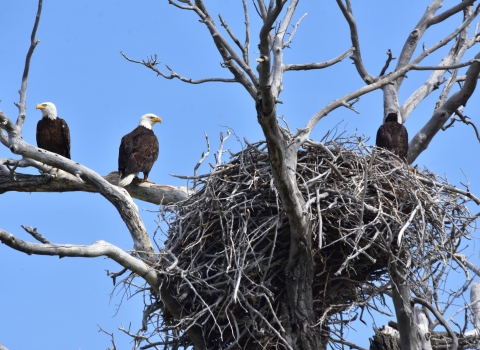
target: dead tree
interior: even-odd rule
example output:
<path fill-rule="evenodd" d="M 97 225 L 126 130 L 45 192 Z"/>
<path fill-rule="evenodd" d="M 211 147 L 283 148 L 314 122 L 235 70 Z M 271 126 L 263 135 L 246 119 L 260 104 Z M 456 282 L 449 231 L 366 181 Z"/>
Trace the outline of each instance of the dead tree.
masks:
<path fill-rule="evenodd" d="M 351 323 L 351 310 L 377 309 L 386 297 L 392 298 L 396 313 L 399 347 L 403 350 L 435 346 L 428 334 L 438 325 L 445 328 L 444 340 L 452 350 L 456 350 L 462 340 L 461 346 L 477 346 L 475 334 L 465 335 L 468 319 L 460 332 L 454 332 L 444 313 L 460 295 L 458 291 L 440 296 L 440 284 L 444 282 L 450 268 L 461 268 L 466 277 L 460 291 L 468 289 L 472 282 L 468 271 L 474 268 L 458 257 L 459 241 L 470 236 L 477 216 L 470 214 L 464 203 L 468 201 L 480 202 L 468 189 L 458 189 L 425 170 L 419 175 L 409 170 L 394 155 L 367 147 L 361 138 L 331 136 L 321 142 L 311 140 L 310 135 L 321 119 L 339 107 L 351 109 L 361 96 L 380 89 L 384 96 L 384 115 L 395 110 L 405 121 L 420 101 L 444 84 L 430 119 L 410 142 L 408 162 L 412 163 L 454 113 L 463 117 L 461 110 L 475 90 L 480 70 L 480 53 L 471 60 L 462 62 L 463 55 L 479 41 L 477 30 L 470 38 L 469 30 L 480 10 L 473 0 L 462 1 L 437 15 L 443 1 L 433 0 L 407 39 L 394 70 L 387 73 L 394 55 L 389 51 L 386 64 L 377 77 L 368 72 L 362 60 L 360 41 L 351 1 L 336 0 L 351 31 L 352 46 L 331 61 L 306 64 L 284 64 L 283 50 L 290 45 L 302 18 L 295 13 L 299 0 L 254 0 L 253 8 L 244 0 L 245 40 L 242 44 L 221 15 L 219 28 L 202 0 L 168 0 L 176 8 L 194 12 L 206 27 L 231 77 L 193 80 L 181 76 L 167 66 L 169 74 L 160 71 L 156 57 L 138 62 L 122 53 L 127 60 L 141 64 L 167 79 L 176 78 L 186 83 L 233 82 L 241 84 L 251 97 L 266 142 L 250 145 L 224 165 L 218 157 L 215 169 L 205 177 L 193 176 L 200 184 L 197 194 L 181 188 L 152 187 L 148 193 L 140 191 L 135 184 L 125 190 L 116 186 L 112 175 L 105 178 L 82 165 L 28 144 L 22 139 L 29 63 L 37 42 L 35 36 L 41 13 L 40 1 L 22 81 L 17 122 L 0 111 L 0 142 L 14 154 L 21 155 L 22 159 L 0 158 L 0 191 L 97 191 L 114 205 L 130 231 L 136 252 L 133 256 L 102 240 L 89 246 L 51 244 L 31 229 L 24 228 L 42 243 L 25 242 L 0 229 L 0 240 L 11 248 L 31 254 L 81 257 L 108 256 L 133 274 L 122 282 L 129 284 L 134 277 L 141 277 L 147 285 L 143 290 L 153 302 L 145 307 L 142 332 L 151 327 L 148 337 L 131 334 L 137 344 L 149 342 L 143 347 L 248 348 L 324 349 L 329 343 L 361 348 L 344 339 L 343 327 Z M 276 108 L 283 88 L 283 75 L 290 71 L 323 69 L 344 60 L 349 54 L 365 86 L 323 106 L 295 133 L 278 125 Z M 167 204 L 187 200 L 165 208 L 163 213 L 170 226 L 164 250 L 156 251 L 130 196 L 157 203 Z M 464 16 L 449 34 L 414 57 L 415 49 L 428 28 L 460 14 Z M 431 77 L 400 106 L 398 93 L 406 74 L 417 70 L 432 70 Z M 250 49 L 251 34 L 250 20 L 257 16 L 262 26 L 258 34 L 259 53 L 252 59 Z M 424 58 L 447 44 L 452 48 L 437 66 L 421 66 Z M 40 177 L 15 173 L 19 167 L 33 167 L 43 171 Z M 465 76 L 458 76 L 458 69 L 469 66 Z M 149 339 L 157 334 L 163 337 L 159 343 Z M 150 321 L 163 312 L 155 327 Z M 454 85 L 459 82 L 462 88 L 452 94 Z M 176 190 L 168 201 L 166 194 Z"/>

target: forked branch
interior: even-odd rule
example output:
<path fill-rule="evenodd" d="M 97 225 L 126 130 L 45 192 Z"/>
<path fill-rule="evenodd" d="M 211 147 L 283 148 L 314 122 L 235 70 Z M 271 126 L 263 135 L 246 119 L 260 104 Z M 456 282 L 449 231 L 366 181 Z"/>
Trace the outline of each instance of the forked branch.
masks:
<path fill-rule="evenodd" d="M 152 70 L 159 75 L 166 79 L 170 80 L 175 78 L 180 80 L 180 81 L 192 84 L 200 84 L 208 82 L 239 82 L 235 79 L 221 78 L 208 78 L 195 80 L 191 78 L 186 78 L 178 74 L 166 64 L 165 65 L 170 72 L 170 75 L 164 73 L 155 67 L 160 63 L 157 60 L 157 55 L 155 55 L 145 61 L 146 60 L 139 61 L 132 59 L 127 56 L 121 51 L 120 54 L 126 59 L 130 62 L 142 65 Z"/>

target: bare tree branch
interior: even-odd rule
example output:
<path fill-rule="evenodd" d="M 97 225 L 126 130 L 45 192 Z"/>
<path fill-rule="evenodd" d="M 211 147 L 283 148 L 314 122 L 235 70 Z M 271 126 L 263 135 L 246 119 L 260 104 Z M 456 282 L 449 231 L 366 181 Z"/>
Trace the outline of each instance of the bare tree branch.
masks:
<path fill-rule="evenodd" d="M 235 51 L 228 43 L 225 39 L 218 31 L 209 13 L 204 5 L 202 0 L 195 0 L 194 10 L 201 19 L 203 23 L 207 26 L 214 41 L 220 53 L 224 59 L 226 63 L 232 59 L 247 74 L 254 86 L 258 85 L 258 79 L 251 68 L 237 55 Z M 243 80 L 237 78 L 239 81 Z"/>
<path fill-rule="evenodd" d="M 243 7 L 244 11 L 245 23 L 245 43 L 243 47 L 243 51 L 244 55 L 243 59 L 247 65 L 250 65 L 249 59 L 249 55 L 250 35 L 250 24 L 248 11 L 247 0 L 242 0 Z"/>
<path fill-rule="evenodd" d="M 243 46 L 238 39 L 231 30 L 227 23 L 225 21 L 222 17 L 220 13 L 219 16 L 218 14 L 222 26 L 224 27 L 231 38 L 237 46 L 238 46 L 242 53 L 244 61 L 247 62 L 245 59 L 246 53 Z"/>
<path fill-rule="evenodd" d="M 15 178 L 10 175 L 0 173 L 0 194 L 11 191 L 22 192 L 73 192 L 78 191 L 94 193 L 99 193 L 99 189 L 87 182 L 82 182 L 77 178 L 58 169 L 55 174 L 51 176 L 47 175 L 38 175 L 16 174 Z M 149 203 L 165 205 L 178 202 L 187 199 L 193 192 L 184 186 L 177 187 L 166 185 L 157 185 L 157 184 L 134 181 L 125 188 L 132 197 Z M 110 185 L 118 186 L 119 176 L 117 170 L 103 177 Z M 70 175 L 68 176 L 61 176 L 60 174 Z"/>
<path fill-rule="evenodd" d="M 476 87 L 480 70 L 480 62 L 474 62 L 469 68 L 466 74 L 467 78 L 462 88 L 448 99 L 443 106 L 437 109 L 431 119 L 427 123 L 414 137 L 409 144 L 408 161 L 410 165 L 418 156 L 421 152 L 427 148 L 430 142 L 452 114 L 461 106 L 465 106 L 468 100 L 473 93 Z M 475 56 L 476 59 L 480 59 L 480 53 Z"/>
<path fill-rule="evenodd" d="M 434 14 L 443 4 L 443 0 L 434 0 L 427 8 L 425 13 L 407 39 L 397 62 L 396 70 L 408 65 L 417 47 L 420 40 L 423 36 L 425 32 L 431 25 L 436 24 L 472 5 L 476 1 L 474 0 L 463 1 L 459 4 L 446 11 L 442 14 L 435 17 Z M 397 92 L 401 85 L 404 77 L 400 77 L 396 83 Z"/>
<path fill-rule="evenodd" d="M 441 22 L 447 19 L 457 13 L 465 9 L 469 6 L 473 5 L 473 3 L 477 0 L 466 0 L 468 1 L 463 1 L 440 14 L 431 18 L 429 21 L 428 25 L 430 26 Z"/>
<path fill-rule="evenodd" d="M 285 65 L 283 66 L 283 70 L 284 72 L 289 71 L 308 70 L 317 69 L 322 69 L 333 65 L 341 61 L 345 58 L 352 52 L 355 50 L 351 48 L 346 51 L 340 55 L 328 61 L 324 62 L 317 63 L 297 64 L 291 64 Z"/>
<path fill-rule="evenodd" d="M 301 21 L 305 18 L 307 14 L 306 13 L 301 17 L 300 18 L 294 26 L 293 24 L 293 30 L 290 34 L 289 39 L 284 43 L 282 48 L 289 47 L 289 46 L 291 43 L 299 25 Z"/>
<path fill-rule="evenodd" d="M 3 130 L 0 130 L 0 141 L 4 146 L 8 146 L 8 137 L 5 135 Z"/>
<path fill-rule="evenodd" d="M 447 125 L 442 126 L 442 131 L 444 131 L 453 126 L 456 121 L 460 121 L 468 125 L 472 126 L 475 132 L 477 138 L 480 142 L 480 135 L 478 129 L 475 124 L 476 123 L 471 122 L 469 117 L 464 115 L 462 111 L 458 108 L 455 112 L 455 116 L 456 115 L 461 119 L 457 119 L 453 117 L 452 118 L 451 122 Z"/>
<path fill-rule="evenodd" d="M 24 241 L 5 231 L 0 228 L 0 241 L 13 249 L 23 252 L 29 255 L 44 255 L 64 257 L 83 257 L 88 258 L 106 256 L 132 271 L 147 281 L 152 288 L 157 288 L 158 284 L 158 278 L 155 270 L 145 263 L 129 254 L 123 250 L 107 242 L 101 240 L 87 246 L 83 245 L 61 244 L 45 244 L 33 243 Z"/>
<path fill-rule="evenodd" d="M 168 0 L 169 4 L 171 4 L 178 8 L 185 10 L 193 10 L 193 6 L 185 6 L 178 3 L 173 0 Z"/>
<path fill-rule="evenodd" d="M 397 58 L 393 58 L 393 57 L 392 53 L 390 49 L 388 49 L 387 53 L 386 53 L 388 57 L 387 56 L 387 60 L 384 66 L 381 71 L 379 76 L 383 76 L 388 68 L 391 61 Z"/>
<path fill-rule="evenodd" d="M 324 117 L 337 108 L 343 106 L 349 102 L 363 95 L 380 88 L 388 84 L 390 84 L 401 76 L 405 75 L 415 64 L 411 64 L 386 76 L 369 85 L 363 87 L 338 99 L 333 101 L 321 109 L 310 118 L 305 127 L 297 132 L 295 140 L 296 144 L 300 145 L 307 141 L 310 134 L 318 122 Z"/>
<path fill-rule="evenodd" d="M 462 67 L 469 66 L 474 63 L 476 62 L 480 62 L 480 59 L 473 59 L 466 62 L 458 64 L 447 66 L 415 66 L 411 69 L 414 70 L 446 70 L 462 68 Z"/>
<path fill-rule="evenodd" d="M 406 121 L 413 110 L 417 107 L 420 102 L 441 85 L 443 81 L 441 79 L 445 72 L 446 71 L 436 70 L 431 75 L 424 84 L 413 93 L 410 96 L 404 103 L 401 108 L 401 114 L 404 122 Z M 465 45 L 465 39 L 468 34 L 468 27 L 465 30 L 461 32 L 455 43 L 447 55 L 440 62 L 439 66 L 447 66 L 458 62 L 463 56 L 467 48 Z"/>
<path fill-rule="evenodd" d="M 39 41 L 35 38 L 39 23 L 41 15 L 43 0 L 39 0 L 37 12 L 35 21 L 31 36 L 31 40 L 29 49 L 26 58 L 24 70 L 22 78 L 21 88 L 19 92 L 20 96 L 20 102 L 15 104 L 19 108 L 19 113 L 16 124 L 20 132 L 21 132 L 26 116 L 26 92 L 28 81 L 28 76 L 30 65 L 31 58 L 33 54 L 33 52 Z"/>
<path fill-rule="evenodd" d="M 176 78 L 183 82 L 194 84 L 200 84 L 208 82 L 239 82 L 235 79 L 221 78 L 209 78 L 194 80 L 190 78 L 186 78 L 180 75 L 175 72 L 167 65 L 165 65 L 170 72 L 170 75 L 165 74 L 155 67 L 158 63 L 156 60 L 156 54 L 153 58 L 146 60 L 138 61 L 127 57 L 121 50 L 120 54 L 126 59 L 130 62 L 140 64 L 152 70 L 164 78 L 170 80 Z"/>
<path fill-rule="evenodd" d="M 354 48 L 355 49 L 351 57 L 360 76 L 365 83 L 370 84 L 374 82 L 374 77 L 369 74 L 366 69 L 363 63 L 361 55 L 359 37 L 357 28 L 356 24 L 351 7 L 350 2 L 347 0 L 347 4 L 348 8 L 344 6 L 343 0 L 336 0 L 336 1 L 350 28 L 351 37 L 351 41 Z"/>
<path fill-rule="evenodd" d="M 24 230 L 30 234 L 37 240 L 44 244 L 50 244 L 51 242 L 37 231 L 37 228 L 28 227 L 24 225 L 21 225 L 21 226 Z"/>

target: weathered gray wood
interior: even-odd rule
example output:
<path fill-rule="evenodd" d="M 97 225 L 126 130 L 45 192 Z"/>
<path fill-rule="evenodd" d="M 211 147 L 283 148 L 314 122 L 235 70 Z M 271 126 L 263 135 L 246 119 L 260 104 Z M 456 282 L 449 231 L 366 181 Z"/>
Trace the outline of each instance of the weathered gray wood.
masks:
<path fill-rule="evenodd" d="M 408 164 L 413 163 L 418 156 L 426 149 L 433 138 L 454 112 L 461 106 L 465 106 L 467 102 L 475 90 L 480 72 L 480 62 L 474 62 L 467 71 L 465 82 L 461 89 L 454 94 L 446 101 L 444 105 L 437 109 L 430 120 L 425 125 L 414 137 L 409 144 Z M 480 59 L 480 52 L 475 57 L 476 59 Z"/>
<path fill-rule="evenodd" d="M 417 338 L 420 346 L 419 350 L 432 350 L 432 346 L 430 341 L 431 337 L 431 333 L 429 330 L 429 323 L 424 311 L 420 308 L 416 307 L 414 309 L 414 317 L 416 328 Z"/>
<path fill-rule="evenodd" d="M 370 350 L 400 350 L 399 341 L 399 334 L 397 330 L 389 326 L 385 326 L 380 329 L 374 328 L 374 336 L 370 340 Z"/>
<path fill-rule="evenodd" d="M 466 336 L 473 336 L 478 337 L 480 334 L 480 282 L 476 282 L 471 286 L 470 300 L 472 313 L 474 317 L 474 329 L 465 333 Z"/>
<path fill-rule="evenodd" d="M 0 194 L 11 191 L 22 192 L 69 192 L 78 191 L 95 193 L 99 193 L 98 189 L 89 183 L 80 181 L 77 177 L 52 177 L 48 175 L 35 175 L 17 174 L 14 176 L 8 173 L 0 172 Z M 155 204 L 169 204 L 178 202 L 186 199 L 194 192 L 183 186 L 176 187 L 167 185 L 160 185 L 149 183 L 140 183 L 138 180 L 125 187 L 131 197 Z M 118 184 L 118 172 L 112 172 L 103 178 L 111 184 L 117 186 Z"/>

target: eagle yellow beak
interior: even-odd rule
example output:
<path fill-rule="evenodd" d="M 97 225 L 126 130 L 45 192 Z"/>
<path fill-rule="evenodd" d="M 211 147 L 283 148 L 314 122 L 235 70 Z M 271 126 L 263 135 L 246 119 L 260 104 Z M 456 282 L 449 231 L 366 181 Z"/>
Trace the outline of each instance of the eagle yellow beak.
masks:
<path fill-rule="evenodd" d="M 46 107 L 42 104 L 37 104 L 36 107 L 36 109 L 43 109 Z"/>
<path fill-rule="evenodd" d="M 159 117 L 157 117 L 153 120 L 156 122 L 162 123 L 162 119 Z"/>

